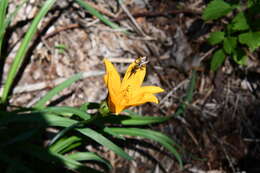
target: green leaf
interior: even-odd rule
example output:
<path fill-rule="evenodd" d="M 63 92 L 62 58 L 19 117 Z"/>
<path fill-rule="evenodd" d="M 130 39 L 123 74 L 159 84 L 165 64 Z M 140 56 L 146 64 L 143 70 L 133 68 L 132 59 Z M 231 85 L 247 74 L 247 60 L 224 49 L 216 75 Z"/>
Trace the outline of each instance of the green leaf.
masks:
<path fill-rule="evenodd" d="M 233 7 L 224 1 L 222 0 L 215 0 L 211 1 L 205 9 L 204 9 L 202 17 L 205 20 L 212 20 L 220 18 L 220 17 L 224 16 L 233 10 Z"/>
<path fill-rule="evenodd" d="M 235 16 L 231 23 L 232 27 L 233 30 L 236 31 L 241 31 L 249 29 L 250 27 L 247 22 L 247 20 L 245 16 L 244 12 L 241 12 Z"/>
<path fill-rule="evenodd" d="M 221 49 L 220 49 L 215 52 L 211 61 L 211 70 L 215 71 L 221 66 L 225 59 L 225 55 L 223 50 Z"/>
<path fill-rule="evenodd" d="M 249 32 L 241 34 L 239 36 L 239 41 L 241 44 L 245 44 L 250 48 L 250 52 L 251 50 L 252 52 L 260 46 L 260 32 Z"/>
<path fill-rule="evenodd" d="M 130 125 L 148 125 L 157 123 L 161 123 L 166 121 L 170 118 L 168 117 L 159 117 L 145 116 L 130 114 L 128 115 L 122 115 L 118 116 L 114 115 L 111 115 L 107 117 L 105 117 L 99 120 L 97 120 L 97 122 L 102 121 L 102 123 L 111 123 L 115 124 Z M 127 110 L 126 112 L 131 112 Z"/>
<path fill-rule="evenodd" d="M 56 114 L 44 113 L 35 112 L 33 113 L 15 114 L 9 114 L 1 116 L 0 117 L 0 125 L 4 125 L 10 123 L 36 123 L 40 124 L 44 126 L 51 126 L 66 127 L 70 126 L 76 123 L 78 123 L 78 121 L 73 120 L 55 115 Z M 9 116 L 10 115 L 12 116 Z"/>
<path fill-rule="evenodd" d="M 210 35 L 208 39 L 209 43 L 212 45 L 218 44 L 219 43 L 223 41 L 225 37 L 225 33 L 224 32 L 216 31 L 218 32 L 214 32 L 210 33 Z"/>
<path fill-rule="evenodd" d="M 17 73 L 20 68 L 21 65 L 24 60 L 26 53 L 28 50 L 30 41 L 31 41 L 35 33 L 36 33 L 37 27 L 41 20 L 47 13 L 55 2 L 57 0 L 46 0 L 36 17 L 34 19 L 31 25 L 26 33 L 22 42 L 17 52 L 13 62 L 8 72 L 8 73 L 4 86 L 2 97 L 2 102 L 5 103 L 7 102 L 9 92 L 14 80 Z"/>
<path fill-rule="evenodd" d="M 247 57 L 245 53 L 242 49 L 236 48 L 238 49 L 235 49 L 232 57 L 234 61 L 238 64 L 242 65 L 246 65 L 247 61 Z"/>
<path fill-rule="evenodd" d="M 130 114 L 127 116 L 131 118 L 123 120 L 122 119 L 122 124 L 125 125 L 148 125 L 157 123 L 161 123 L 166 121 L 170 119 L 167 117 L 162 117 L 144 116 L 138 115 L 132 112 L 132 111 L 127 110 L 125 111 Z"/>
<path fill-rule="evenodd" d="M 125 140 L 125 138 L 121 135 L 119 135 L 110 130 L 111 129 L 107 127 L 103 127 L 102 131 L 103 129 L 103 133 L 104 132 L 114 137 L 115 138 L 122 139 L 120 140 Z"/>
<path fill-rule="evenodd" d="M 95 141 L 108 148 L 116 153 L 120 156 L 128 160 L 132 160 L 133 158 L 131 157 L 126 153 L 119 147 L 109 140 L 99 133 L 89 128 L 85 128 L 83 129 L 77 129 L 77 131 L 78 131 L 86 136 L 87 136 Z"/>
<path fill-rule="evenodd" d="M 76 143 L 77 143 L 82 140 L 80 139 L 82 138 L 80 138 L 76 136 L 71 136 L 67 138 L 63 138 L 58 141 L 51 146 L 49 148 L 50 151 L 53 152 L 62 154 L 62 153 L 66 152 L 65 149 Z M 70 149 L 72 149 L 71 147 Z"/>
<path fill-rule="evenodd" d="M 251 8 L 253 6 L 257 6 L 257 2 L 259 5 L 259 0 L 247 0 L 247 8 Z"/>
<path fill-rule="evenodd" d="M 114 132 L 119 134 L 133 136 L 138 136 L 150 139 L 155 141 L 159 143 L 165 147 L 167 149 L 175 156 L 179 163 L 182 168 L 183 166 L 182 160 L 179 154 L 174 147 L 176 144 L 173 140 L 161 133 L 151 130 L 135 128 L 115 128 L 111 127 L 110 129 Z"/>
<path fill-rule="evenodd" d="M 67 116 L 68 114 L 70 118 L 71 115 L 75 115 L 79 117 L 84 120 L 87 120 L 91 118 L 89 114 L 86 112 L 82 111 L 78 108 L 71 107 L 67 106 L 61 106 L 57 107 L 50 107 L 44 108 L 40 110 L 36 110 L 36 112 L 43 112 L 54 113 L 60 115 Z"/>
<path fill-rule="evenodd" d="M 75 82 L 81 79 L 82 77 L 82 73 L 79 73 L 75 75 L 66 80 L 54 88 L 45 95 L 45 96 L 35 103 L 34 107 L 37 109 L 43 108 L 46 105 L 44 104 L 50 100 L 61 91 L 66 88 L 68 87 Z"/>
<path fill-rule="evenodd" d="M 0 60 L 2 57 L 2 47 L 4 36 L 6 29 L 6 13 L 8 5 L 8 0 L 1 0 L 0 3 Z"/>
<path fill-rule="evenodd" d="M 234 52 L 235 47 L 236 49 L 237 43 L 237 37 L 228 37 L 224 39 L 223 46 L 224 49 L 227 54 L 232 54 L 230 53 Z"/>
<path fill-rule="evenodd" d="M 178 116 L 184 113 L 188 104 L 191 103 L 193 96 L 196 86 L 196 82 L 197 76 L 196 70 L 193 70 L 192 73 L 192 75 L 189 82 L 185 96 L 183 100 L 178 106 L 176 112 L 172 115 L 170 115 L 171 117 L 176 116 Z"/>
<path fill-rule="evenodd" d="M 77 153 L 73 153 L 66 156 L 67 157 L 74 160 L 79 161 L 89 161 L 87 160 L 97 161 L 103 163 L 111 170 L 112 168 L 111 164 L 107 161 L 101 157 L 94 153 L 90 152 L 75 152 Z"/>

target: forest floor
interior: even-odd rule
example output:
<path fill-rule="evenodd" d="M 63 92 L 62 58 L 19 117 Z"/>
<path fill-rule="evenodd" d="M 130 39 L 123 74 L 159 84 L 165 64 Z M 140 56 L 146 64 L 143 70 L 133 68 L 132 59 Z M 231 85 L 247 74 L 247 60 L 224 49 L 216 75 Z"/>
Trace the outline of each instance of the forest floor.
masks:
<path fill-rule="evenodd" d="M 222 27 L 220 23 L 209 22 L 205 23 L 201 18 L 202 11 L 206 4 L 203 0 L 188 0 L 184 1 L 174 0 L 125 0 L 123 5 L 118 4 L 115 0 L 86 1 L 112 21 L 117 22 L 121 27 L 129 29 L 129 34 L 125 34 L 122 30 L 114 30 L 91 15 L 77 4 L 70 1 L 59 0 L 41 23 L 36 36 L 30 48 L 15 88 L 10 103 L 17 106 L 30 106 L 62 80 L 80 72 L 84 72 L 85 78 L 63 91 L 50 105 L 59 105 L 78 106 L 86 102 L 99 102 L 105 99 L 107 95 L 107 90 L 103 81 L 104 68 L 103 59 L 108 57 L 118 69 L 123 74 L 130 62 L 141 56 L 148 56 L 147 74 L 144 85 L 155 85 L 164 88 L 165 92 L 158 95 L 160 101 L 158 105 L 149 103 L 132 109 L 140 114 L 152 116 L 165 116 L 174 114 L 186 93 L 192 70 L 196 70 L 197 74 L 196 84 L 192 102 L 188 104 L 184 114 L 173 118 L 166 123 L 150 127 L 168 135 L 184 149 L 180 151 L 184 164 L 184 170 L 179 172 L 201 173 L 207 172 L 214 173 L 247 171 L 246 172 L 260 172 L 260 141 L 260 81 L 259 55 L 255 54 L 255 59 L 249 59 L 248 66 L 239 66 L 227 58 L 223 66 L 215 72 L 210 71 L 210 59 L 215 48 L 207 44 L 207 38 L 209 33 L 217 28 Z M 135 157 L 135 161 L 126 161 L 110 153 L 105 157 L 113 163 L 115 173 L 132 173 L 161 172 L 159 165 L 163 166 L 167 172 L 178 172 L 179 167 L 176 160 L 143 144 L 136 143 L 136 149 L 127 149 Z M 29 0 L 19 11 L 8 32 L 9 36 L 6 52 L 8 56 L 4 72 L 6 74 L 21 40 L 31 21 L 35 16 L 42 2 L 41 0 Z M 9 10 L 13 10 L 19 1 L 12 0 Z"/>

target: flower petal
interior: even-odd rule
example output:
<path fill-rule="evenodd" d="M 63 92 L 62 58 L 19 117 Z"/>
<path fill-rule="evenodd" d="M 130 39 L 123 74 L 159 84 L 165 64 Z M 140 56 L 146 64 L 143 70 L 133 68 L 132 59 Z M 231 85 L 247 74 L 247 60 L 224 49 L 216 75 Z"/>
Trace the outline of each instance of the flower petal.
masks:
<path fill-rule="evenodd" d="M 104 61 L 106 69 L 106 74 L 104 75 L 104 79 L 105 83 L 107 86 L 109 90 L 109 92 L 112 91 L 114 92 L 119 91 L 119 90 L 121 86 L 121 81 L 119 73 L 117 71 L 114 66 L 109 60 L 105 59 L 104 60 Z M 108 84 L 109 83 L 114 83 L 110 85 L 110 88 Z"/>
<path fill-rule="evenodd" d="M 123 110 L 129 108 L 126 106 L 120 105 L 122 106 L 117 106 L 115 112 L 113 112 L 117 115 L 120 114 Z"/>
<path fill-rule="evenodd" d="M 121 86 L 123 89 L 129 86 L 130 84 L 132 87 L 133 88 L 138 88 L 142 85 L 146 72 L 146 67 L 144 64 L 143 67 L 137 68 L 138 65 L 135 60 L 132 64 L 130 64 L 128 68 L 122 81 L 122 86 Z"/>
<path fill-rule="evenodd" d="M 108 105 L 110 112 L 115 113 L 117 115 L 123 111 L 123 110 L 128 108 L 128 106 L 124 105 L 122 105 L 120 100 L 123 98 L 119 99 L 117 98 L 119 97 L 115 98 L 117 97 L 112 97 L 110 94 L 108 97 Z"/>
<path fill-rule="evenodd" d="M 139 100 L 132 100 L 132 102 L 127 106 L 137 106 L 143 104 L 147 102 L 153 102 L 157 104 L 159 103 L 158 99 L 154 95 L 150 93 L 147 93 L 142 96 L 144 97 L 140 97 Z"/>
<path fill-rule="evenodd" d="M 146 86 L 139 88 L 140 89 L 134 91 L 130 102 L 131 105 L 138 105 L 142 104 L 146 102 L 153 102 L 158 103 L 158 99 L 152 94 L 154 94 L 162 92 L 164 92 L 164 90 L 162 88 L 154 86 Z"/>
<path fill-rule="evenodd" d="M 164 89 L 161 88 L 156 86 L 144 86 L 142 87 L 135 92 L 135 94 L 144 93 L 155 93 L 153 94 L 158 93 L 164 92 Z"/>

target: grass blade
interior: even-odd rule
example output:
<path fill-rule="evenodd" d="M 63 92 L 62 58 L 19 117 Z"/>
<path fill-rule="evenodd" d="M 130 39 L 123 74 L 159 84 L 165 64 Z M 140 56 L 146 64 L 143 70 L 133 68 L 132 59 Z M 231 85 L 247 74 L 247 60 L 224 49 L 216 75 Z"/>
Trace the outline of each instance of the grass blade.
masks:
<path fill-rule="evenodd" d="M 103 15 L 100 13 L 90 5 L 86 2 L 85 2 L 82 0 L 75 0 L 76 2 L 86 10 L 92 15 L 96 17 L 106 24 L 107 25 L 114 29 L 123 29 L 119 27 L 116 23 L 112 22 Z"/>
<path fill-rule="evenodd" d="M 34 106 L 36 109 L 40 109 L 44 107 L 45 103 L 52 99 L 54 96 L 64 89 L 68 87 L 72 84 L 78 80 L 80 80 L 82 78 L 82 74 L 80 73 L 78 74 L 77 74 L 66 80 L 54 88 L 50 91 L 42 98 L 37 102 L 36 102 Z"/>
<path fill-rule="evenodd" d="M 175 113 L 171 116 L 178 116 L 184 113 L 184 112 L 186 108 L 187 104 L 191 102 L 193 97 L 193 93 L 195 89 L 196 79 L 196 77 L 197 75 L 195 70 L 193 70 L 192 73 L 192 75 L 189 83 L 188 86 L 185 97 L 184 96 L 184 101 L 181 103 L 180 104 L 177 109 Z"/>
<path fill-rule="evenodd" d="M 26 33 L 24 38 L 19 48 L 12 64 L 10 68 L 8 73 L 7 78 L 4 85 L 2 97 L 2 102 L 5 103 L 7 102 L 9 92 L 14 80 L 17 73 L 25 57 L 27 51 L 29 47 L 29 44 L 36 32 L 37 28 L 38 25 L 41 20 L 47 13 L 55 2 L 57 0 L 46 0 L 43 6 L 40 10 L 36 17 L 34 19 L 31 25 Z"/>

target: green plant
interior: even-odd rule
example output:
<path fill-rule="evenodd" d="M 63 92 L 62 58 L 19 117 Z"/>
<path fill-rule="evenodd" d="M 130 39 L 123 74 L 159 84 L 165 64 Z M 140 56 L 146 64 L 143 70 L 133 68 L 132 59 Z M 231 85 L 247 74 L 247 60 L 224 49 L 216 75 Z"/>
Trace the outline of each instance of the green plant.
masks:
<path fill-rule="evenodd" d="M 234 1 L 226 2 L 223 0 L 212 0 L 207 6 L 204 10 L 202 18 L 206 21 L 214 20 L 218 20 L 222 18 L 232 12 L 236 13 L 230 17 L 225 17 L 226 21 L 221 31 L 211 32 L 208 40 L 211 45 L 218 45 L 218 49 L 214 53 L 211 62 L 211 70 L 215 71 L 221 66 L 227 56 L 231 57 L 233 61 L 240 65 L 246 65 L 248 56 L 248 52 L 254 52 L 260 45 L 260 22 L 259 17 L 257 21 L 257 15 L 259 15 L 260 8 L 260 4 L 259 0 L 248 0 L 246 4 L 240 1 Z"/>
<path fill-rule="evenodd" d="M 67 80 L 50 91 L 47 95 L 42 98 L 31 108 L 23 109 L 19 108 L 9 112 L 1 111 L 0 124 L 2 137 L 2 141 L 0 145 L 0 159 L 7 163 L 7 169 L 15 169 L 15 171 L 20 171 L 33 172 L 38 169 L 43 169 L 37 163 L 30 166 L 26 166 L 32 158 L 34 163 L 38 161 L 41 166 L 45 167 L 45 162 L 49 164 L 54 163 L 59 166 L 64 166 L 72 170 L 83 172 L 87 171 L 92 172 L 100 172 L 81 163 L 91 160 L 103 164 L 104 170 L 111 169 L 111 164 L 96 153 L 87 150 L 83 151 L 79 150 L 82 146 L 89 145 L 87 141 L 92 140 L 101 145 L 113 151 L 120 156 L 128 160 L 134 159 L 123 150 L 123 149 L 113 142 L 113 138 L 124 142 L 125 138 L 121 135 L 133 136 L 137 136 L 153 140 L 159 143 L 171 152 L 176 158 L 182 167 L 182 160 L 176 148 L 181 149 L 173 140 L 161 133 L 142 127 L 147 125 L 165 122 L 173 116 L 165 117 L 148 117 L 139 115 L 128 110 L 126 115 L 119 116 L 111 115 L 104 117 L 98 113 L 90 114 L 86 112 L 91 109 L 98 109 L 100 105 L 96 103 L 84 103 L 81 107 L 77 108 L 65 106 L 61 107 L 45 107 L 46 102 L 50 100 L 60 91 L 81 78 L 81 73 Z M 43 133 L 47 127 L 54 127 L 61 130 L 49 143 L 47 148 L 31 142 L 35 140 L 43 140 L 39 134 Z M 19 166 L 13 168 L 13 157 Z M 28 159 L 21 158 L 21 156 L 25 157 Z M 45 171 L 50 168 L 46 167 Z M 18 128 L 15 124 L 19 124 Z M 138 128 L 139 125 L 143 128 Z M 9 127 L 16 127 L 14 128 L 7 128 Z M 17 135 L 17 130 L 19 131 Z M 12 159 L 7 159 L 12 157 Z"/>

